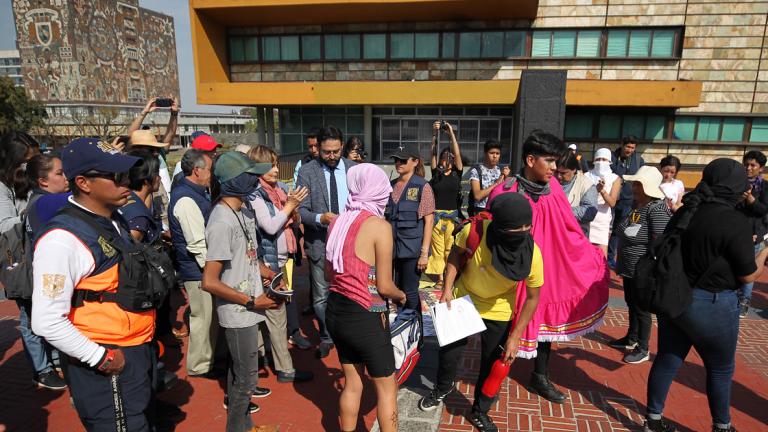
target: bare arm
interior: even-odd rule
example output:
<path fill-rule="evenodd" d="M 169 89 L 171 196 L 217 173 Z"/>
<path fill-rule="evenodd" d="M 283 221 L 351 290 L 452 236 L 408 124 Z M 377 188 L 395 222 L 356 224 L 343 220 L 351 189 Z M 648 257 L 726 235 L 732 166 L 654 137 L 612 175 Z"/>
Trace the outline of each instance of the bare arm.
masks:
<path fill-rule="evenodd" d="M 611 208 L 615 207 L 617 201 L 621 190 L 621 179 L 619 176 L 614 182 L 611 188 L 610 193 L 606 192 L 605 187 L 599 187 L 598 190 L 599 194 L 604 200 Z"/>
<path fill-rule="evenodd" d="M 492 191 L 503 181 L 504 177 L 499 177 L 492 185 L 485 189 L 481 189 L 480 184 L 480 180 L 470 180 L 471 187 L 474 199 L 479 201 L 489 196 Z"/>
<path fill-rule="evenodd" d="M 743 283 L 750 283 L 755 281 L 761 274 L 764 268 L 765 263 L 768 258 L 768 248 L 765 248 L 756 255 L 755 262 L 757 269 L 754 273 L 746 276 L 742 276 L 738 277 L 739 281 Z"/>
<path fill-rule="evenodd" d="M 129 136 L 135 131 L 139 130 L 147 114 L 156 110 L 155 102 L 157 98 L 151 98 L 148 102 L 144 108 L 131 124 L 128 129 L 127 134 Z"/>
<path fill-rule="evenodd" d="M 212 295 L 233 303 L 244 305 L 250 300 L 249 296 L 232 288 L 225 284 L 220 280 L 220 276 L 223 269 L 223 261 L 207 261 L 203 270 L 203 272 L 201 288 Z M 280 305 L 262 293 L 255 301 L 255 308 L 260 310 L 277 308 Z"/>
<path fill-rule="evenodd" d="M 459 171 L 463 171 L 463 164 L 460 151 L 460 147 L 453 130 L 451 125 L 448 123 L 448 134 L 451 141 L 451 150 L 454 156 L 454 167 Z"/>
<path fill-rule="evenodd" d="M 444 274 L 444 287 L 440 302 L 446 302 L 448 307 L 450 310 L 450 302 L 453 298 L 453 288 L 459 268 L 461 267 L 462 256 L 466 250 L 458 246 L 454 245 L 449 254 Z"/>
<path fill-rule="evenodd" d="M 431 145 L 431 168 L 434 169 L 437 167 L 438 160 L 437 159 L 437 150 L 438 152 L 437 143 L 437 138 L 440 125 L 439 121 L 433 122 L 433 129 Z"/>
<path fill-rule="evenodd" d="M 177 129 L 178 125 L 178 115 L 180 109 L 178 99 L 174 97 L 173 103 L 170 109 L 170 117 L 169 121 L 163 141 L 166 144 L 170 146 L 171 145 L 176 134 Z"/>

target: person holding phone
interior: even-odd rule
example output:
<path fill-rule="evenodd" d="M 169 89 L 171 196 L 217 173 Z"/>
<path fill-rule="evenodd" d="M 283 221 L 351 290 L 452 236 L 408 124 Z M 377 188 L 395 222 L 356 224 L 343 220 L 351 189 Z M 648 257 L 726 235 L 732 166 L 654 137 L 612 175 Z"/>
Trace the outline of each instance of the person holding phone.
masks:
<path fill-rule="evenodd" d="M 380 429 L 385 432 L 397 432 L 397 385 L 394 374 L 395 366 L 385 299 L 391 299 L 403 305 L 407 296 L 394 283 L 392 273 L 393 240 L 390 225 L 384 218 L 384 209 L 390 199 L 392 188 L 384 171 L 372 164 L 365 163 L 349 168 L 347 175 L 349 197 L 344 212 L 331 223 L 326 248 L 326 274 L 330 284 L 326 315 L 326 326 L 335 344 L 345 377 L 345 383 L 339 401 L 342 431 L 356 431 L 363 388 L 362 374 L 364 366 L 375 385 L 377 398 L 377 413 Z"/>

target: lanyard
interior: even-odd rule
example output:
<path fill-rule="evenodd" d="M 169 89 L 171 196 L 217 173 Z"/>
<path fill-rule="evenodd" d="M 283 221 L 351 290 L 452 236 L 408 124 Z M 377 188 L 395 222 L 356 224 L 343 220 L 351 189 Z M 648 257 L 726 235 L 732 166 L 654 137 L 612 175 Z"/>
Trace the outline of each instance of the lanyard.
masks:
<path fill-rule="evenodd" d="M 223 203 L 231 210 L 237 221 L 247 241 L 247 245 L 246 254 L 251 261 L 255 260 L 256 256 L 256 251 L 252 240 L 250 236 L 245 228 L 243 223 L 237 213 L 227 202 L 222 200 Z"/>

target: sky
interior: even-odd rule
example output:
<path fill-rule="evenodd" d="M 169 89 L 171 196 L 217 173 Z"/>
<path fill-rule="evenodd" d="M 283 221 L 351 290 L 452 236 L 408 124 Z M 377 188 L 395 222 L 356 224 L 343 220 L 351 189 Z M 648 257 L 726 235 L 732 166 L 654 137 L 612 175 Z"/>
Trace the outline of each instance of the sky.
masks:
<path fill-rule="evenodd" d="M 188 112 L 221 112 L 228 113 L 232 111 L 233 107 L 226 107 L 210 105 L 197 105 L 196 100 L 194 67 L 191 40 L 191 36 L 189 12 L 189 4 L 187 0 L 140 0 L 139 3 L 141 7 L 159 12 L 173 17 L 176 36 L 177 59 L 179 67 L 179 75 L 182 109 Z M 0 0 L 0 29 L 10 29 L 10 31 L 0 31 L 0 50 L 16 49 L 15 34 L 15 26 L 11 4 L 11 0 Z"/>

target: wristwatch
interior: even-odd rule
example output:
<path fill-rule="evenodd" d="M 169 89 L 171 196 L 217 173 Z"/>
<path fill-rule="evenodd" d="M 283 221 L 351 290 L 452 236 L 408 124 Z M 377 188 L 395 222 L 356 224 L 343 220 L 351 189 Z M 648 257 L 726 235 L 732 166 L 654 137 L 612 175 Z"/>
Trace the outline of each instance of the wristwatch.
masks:
<path fill-rule="evenodd" d="M 252 295 L 249 300 L 245 305 L 245 308 L 249 311 L 253 311 L 255 308 L 255 299 Z"/>

